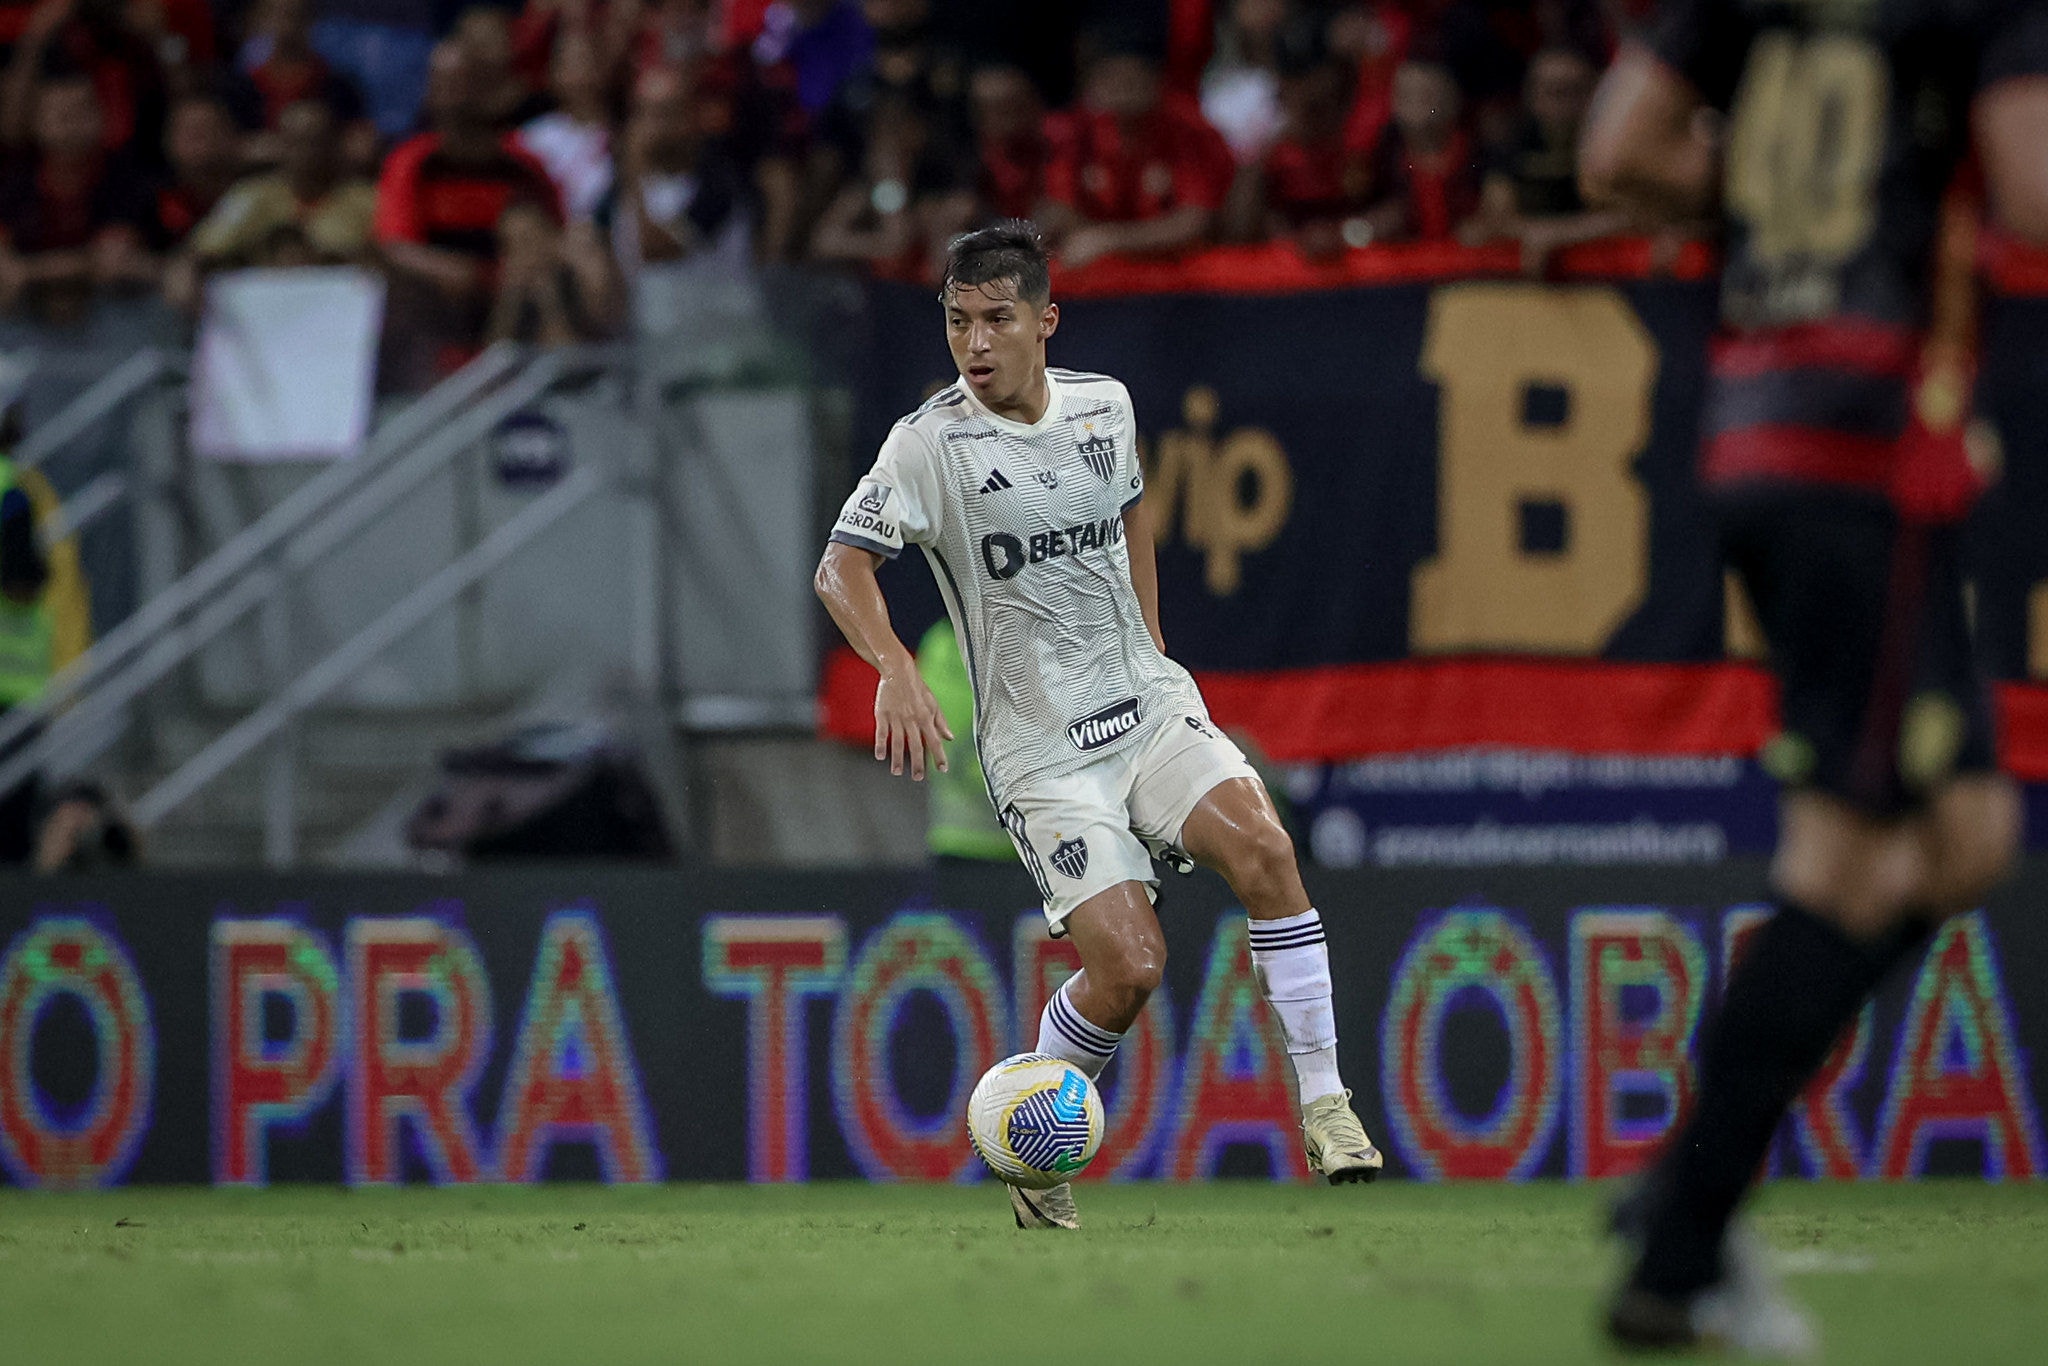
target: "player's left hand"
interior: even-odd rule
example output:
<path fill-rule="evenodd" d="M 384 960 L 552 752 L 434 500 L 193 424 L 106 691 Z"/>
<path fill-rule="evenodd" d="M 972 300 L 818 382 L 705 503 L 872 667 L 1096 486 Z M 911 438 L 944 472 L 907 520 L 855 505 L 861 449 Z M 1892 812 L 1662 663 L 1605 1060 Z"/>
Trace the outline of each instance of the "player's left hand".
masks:
<path fill-rule="evenodd" d="M 950 770 L 944 743 L 955 738 L 927 684 L 913 670 L 884 675 L 876 693 L 875 758 L 889 761 L 892 775 L 903 775 L 907 761 L 912 781 L 924 781 L 928 756 L 941 772 Z"/>

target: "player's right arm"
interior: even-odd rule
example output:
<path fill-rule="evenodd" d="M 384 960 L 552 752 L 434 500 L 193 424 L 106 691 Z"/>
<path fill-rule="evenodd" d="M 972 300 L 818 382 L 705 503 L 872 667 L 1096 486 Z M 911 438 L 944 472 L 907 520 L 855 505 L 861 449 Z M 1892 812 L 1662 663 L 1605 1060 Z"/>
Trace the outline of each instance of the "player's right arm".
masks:
<path fill-rule="evenodd" d="M 883 559 L 896 557 L 907 543 L 929 543 L 937 536 L 943 509 L 942 486 L 931 444 L 908 423 L 899 423 L 885 442 L 871 471 L 849 496 L 838 517 L 813 585 L 848 643 L 881 675 L 875 706 L 875 758 L 889 761 L 892 774 L 902 775 L 907 765 L 913 780 L 923 781 L 928 757 L 944 772 L 948 767 L 943 741 L 954 738 L 936 701 L 918 673 L 913 655 L 895 632 L 875 572 Z"/>
<path fill-rule="evenodd" d="M 936 700 L 918 673 L 915 660 L 894 630 L 875 573 L 883 557 L 873 551 L 846 543 L 829 543 L 814 578 L 815 589 L 848 642 L 881 676 L 875 703 L 875 758 L 889 760 L 892 774 L 901 775 L 907 762 L 914 781 L 923 781 L 928 755 L 942 772 L 948 769 L 944 742 L 954 737 Z"/>

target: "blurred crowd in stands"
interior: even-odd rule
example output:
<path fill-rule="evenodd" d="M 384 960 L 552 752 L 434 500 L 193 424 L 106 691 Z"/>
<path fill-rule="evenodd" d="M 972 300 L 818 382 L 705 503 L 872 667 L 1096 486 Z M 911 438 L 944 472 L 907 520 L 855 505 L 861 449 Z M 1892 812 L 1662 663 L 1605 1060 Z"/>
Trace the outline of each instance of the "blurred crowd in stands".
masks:
<path fill-rule="evenodd" d="M 843 263 L 891 277 L 927 281 L 948 235 L 995 216 L 1035 216 L 1069 268 L 1115 254 L 1171 254 L 1215 243 L 1288 240 L 1313 257 L 1401 241 L 1520 242 L 1532 270 L 1559 247 L 1619 228 L 1578 201 L 1572 147 L 1595 79 L 1630 16 L 1622 0 L 525 0 L 524 9 L 385 0 L 0 0 L 0 307 L 60 324 L 107 291 L 153 291 L 196 309 L 208 273 L 242 267 L 353 263 L 385 272 L 391 313 L 428 341 L 437 367 L 490 338 L 550 343 L 607 336 L 623 324 L 632 275 L 644 262 Z"/>

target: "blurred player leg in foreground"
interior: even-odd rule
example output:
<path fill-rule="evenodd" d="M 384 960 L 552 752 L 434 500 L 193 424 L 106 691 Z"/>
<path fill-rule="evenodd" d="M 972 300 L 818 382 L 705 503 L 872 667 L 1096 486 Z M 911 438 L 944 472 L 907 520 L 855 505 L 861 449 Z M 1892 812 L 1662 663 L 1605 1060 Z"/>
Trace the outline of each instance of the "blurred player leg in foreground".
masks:
<path fill-rule="evenodd" d="M 1706 1033 L 1697 1102 L 1642 1187 L 1616 1215 L 1634 1264 L 1608 1311 L 1607 1330 L 1625 1347 L 1720 1345 L 1759 1355 L 1805 1355 L 1817 1346 L 1810 1324 L 1777 1293 L 1732 1222 L 1788 1107 L 1872 991 L 1921 947 L 1940 918 L 1970 909 L 2004 874 L 2017 848 L 2017 794 L 1995 769 L 1988 692 L 1975 663 L 1962 579 L 1961 525 L 1977 486 L 1968 416 L 1974 323 L 1968 214 L 1942 202 L 1975 134 L 1990 203 L 2011 230 L 2048 238 L 2048 5 L 2039 0 L 1985 0 L 1956 11 L 1917 0 L 1840 11 L 1759 10 L 1737 0 L 1671 0 L 1643 46 L 1629 48 L 1604 80 L 1580 150 L 1587 198 L 1653 221 L 1724 219 L 1723 329 L 1711 362 L 1701 471 L 1720 513 L 1724 553 L 1748 590 L 1780 681 L 1782 734 L 1764 758 L 1787 788 L 1772 883 L 1777 909 L 1747 950 Z M 1955 57 L 1936 74 L 1923 61 L 1932 41 Z M 1926 136 L 1925 111 L 1942 108 L 1946 135 Z"/>

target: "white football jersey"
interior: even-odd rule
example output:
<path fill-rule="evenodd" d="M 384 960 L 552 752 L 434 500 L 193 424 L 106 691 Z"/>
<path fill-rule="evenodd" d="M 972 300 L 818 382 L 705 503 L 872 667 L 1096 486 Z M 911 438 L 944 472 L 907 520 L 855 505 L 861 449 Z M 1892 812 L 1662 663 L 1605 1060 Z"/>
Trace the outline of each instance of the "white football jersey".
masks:
<path fill-rule="evenodd" d="M 992 414 L 962 382 L 951 385 L 894 426 L 869 474 L 844 504 L 830 537 L 893 558 L 909 543 L 923 548 L 966 651 L 976 695 L 976 743 L 999 811 L 1006 792 L 1078 769 L 1098 757 L 1124 748 L 1166 718 L 1207 714 L 1191 676 L 1154 646 L 1132 583 L 1122 515 L 1144 492 L 1131 401 L 1124 385 L 1106 376 L 1048 369 L 1049 402 L 1043 419 L 1031 426 Z"/>

